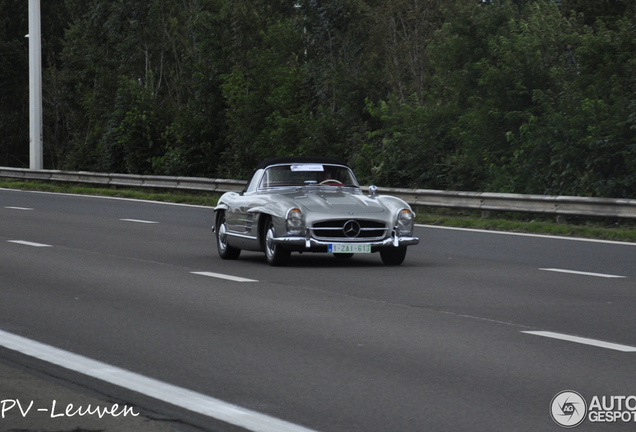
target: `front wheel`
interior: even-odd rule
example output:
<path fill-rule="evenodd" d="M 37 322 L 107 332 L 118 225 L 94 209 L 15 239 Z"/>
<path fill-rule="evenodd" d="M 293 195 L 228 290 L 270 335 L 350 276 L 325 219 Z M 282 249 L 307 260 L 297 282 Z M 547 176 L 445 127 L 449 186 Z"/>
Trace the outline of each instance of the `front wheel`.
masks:
<path fill-rule="evenodd" d="M 241 249 L 235 248 L 229 245 L 227 241 L 227 229 L 225 221 L 225 216 L 222 212 L 217 219 L 216 232 L 216 237 L 218 253 L 222 259 L 233 260 L 238 258 L 241 252 Z"/>
<path fill-rule="evenodd" d="M 274 242 L 275 234 L 274 225 L 270 217 L 265 225 L 265 230 L 264 247 L 267 261 L 270 266 L 282 266 L 286 264 L 291 254 L 291 251 L 282 247 Z"/>
<path fill-rule="evenodd" d="M 403 263 L 405 259 L 407 249 L 405 245 L 400 247 L 382 250 L 380 252 L 381 258 L 384 264 L 389 265 L 399 265 Z"/>

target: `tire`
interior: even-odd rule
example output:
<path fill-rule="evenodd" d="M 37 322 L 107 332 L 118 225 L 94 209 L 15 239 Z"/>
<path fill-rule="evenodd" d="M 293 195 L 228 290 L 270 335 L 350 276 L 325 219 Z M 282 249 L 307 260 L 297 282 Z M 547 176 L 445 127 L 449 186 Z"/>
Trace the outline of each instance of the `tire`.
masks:
<path fill-rule="evenodd" d="M 381 258 L 384 264 L 389 265 L 399 265 L 403 263 L 405 259 L 406 255 L 407 247 L 403 245 L 402 247 L 387 249 L 380 251 Z"/>
<path fill-rule="evenodd" d="M 217 223 L 215 231 L 216 233 L 216 240 L 218 253 L 221 258 L 225 260 L 234 260 L 238 258 L 242 250 L 231 246 L 227 242 L 227 228 L 225 222 L 225 215 L 222 211 L 217 218 Z"/>
<path fill-rule="evenodd" d="M 268 218 L 264 225 L 263 235 L 264 233 L 263 244 L 267 262 L 271 266 L 285 266 L 291 254 L 291 251 L 273 243 L 272 239 L 275 237 L 274 225 L 270 217 Z"/>

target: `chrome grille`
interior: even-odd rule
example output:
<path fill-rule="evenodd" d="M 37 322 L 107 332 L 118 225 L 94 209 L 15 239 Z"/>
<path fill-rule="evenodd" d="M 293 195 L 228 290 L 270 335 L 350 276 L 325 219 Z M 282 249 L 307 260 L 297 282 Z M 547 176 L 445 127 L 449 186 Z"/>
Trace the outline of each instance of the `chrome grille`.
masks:
<path fill-rule="evenodd" d="M 341 219 L 334 220 L 315 222 L 310 229 L 313 237 L 322 240 L 336 240 L 340 241 L 355 240 L 375 240 L 384 238 L 386 236 L 387 228 L 383 222 L 357 219 Z"/>

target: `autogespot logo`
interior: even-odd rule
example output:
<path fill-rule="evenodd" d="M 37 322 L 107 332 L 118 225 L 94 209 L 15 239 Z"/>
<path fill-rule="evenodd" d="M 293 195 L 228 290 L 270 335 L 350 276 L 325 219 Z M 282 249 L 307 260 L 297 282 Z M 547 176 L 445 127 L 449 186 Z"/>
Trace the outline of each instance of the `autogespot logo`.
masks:
<path fill-rule="evenodd" d="M 553 398 L 550 407 L 550 412 L 553 420 L 559 425 L 565 428 L 573 428 L 579 425 L 585 420 L 587 411 L 587 404 L 584 398 L 579 393 L 572 391 L 562 391 Z"/>

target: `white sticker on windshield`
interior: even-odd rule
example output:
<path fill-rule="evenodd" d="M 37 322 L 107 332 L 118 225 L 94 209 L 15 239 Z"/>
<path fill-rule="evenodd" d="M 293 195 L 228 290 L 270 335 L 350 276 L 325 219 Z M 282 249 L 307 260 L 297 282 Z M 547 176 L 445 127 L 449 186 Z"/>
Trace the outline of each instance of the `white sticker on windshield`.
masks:
<path fill-rule="evenodd" d="M 296 165 L 291 165 L 290 167 L 291 171 L 296 172 L 303 172 L 307 171 L 322 172 L 324 171 L 324 168 L 322 164 L 298 164 Z"/>

